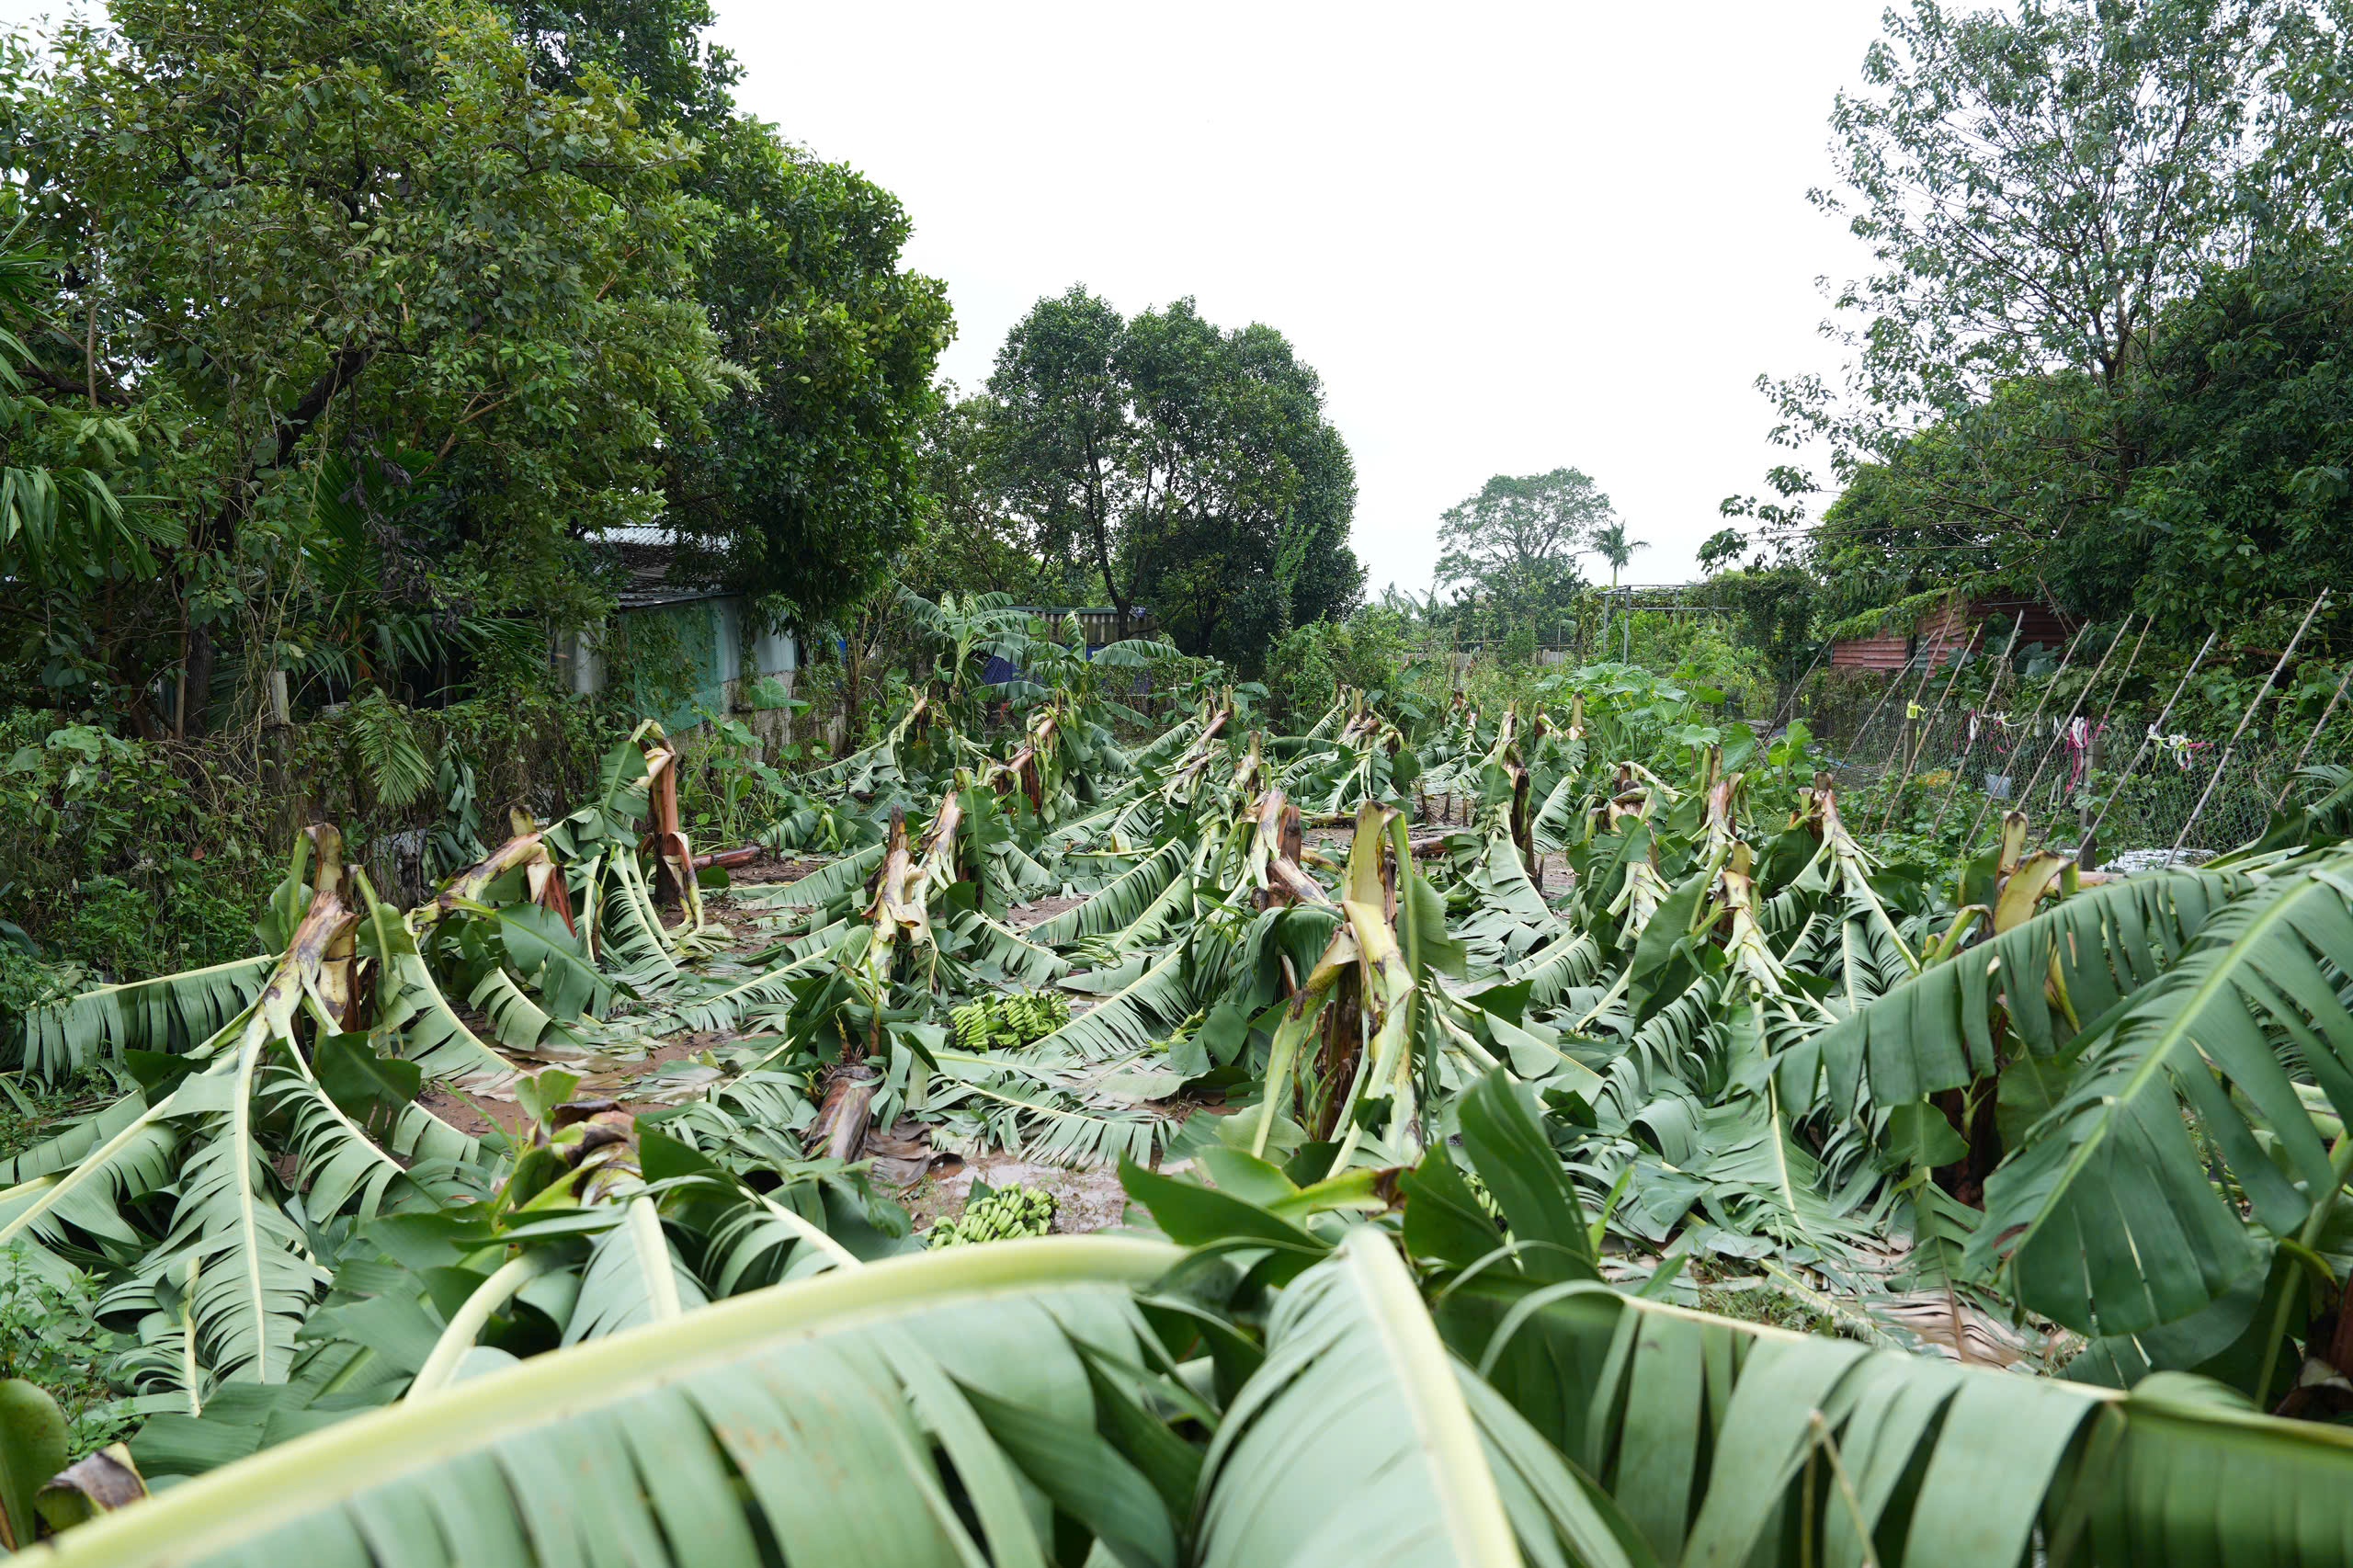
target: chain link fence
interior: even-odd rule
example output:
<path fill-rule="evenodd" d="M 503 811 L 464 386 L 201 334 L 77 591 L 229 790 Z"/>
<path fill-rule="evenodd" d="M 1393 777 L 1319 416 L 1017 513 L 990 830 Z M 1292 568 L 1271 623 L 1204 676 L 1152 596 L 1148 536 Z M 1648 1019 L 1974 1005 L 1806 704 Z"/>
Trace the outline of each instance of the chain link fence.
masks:
<path fill-rule="evenodd" d="M 2096 821 L 2099 858 L 2172 847 L 2197 816 L 2184 848 L 2218 851 L 2257 836 L 2291 783 L 2311 729 L 2271 730 L 2258 719 L 2241 738 L 2217 778 L 2231 733 L 2181 733 L 2178 714 L 2168 723 L 2174 733 L 2148 740 L 2163 704 L 2097 707 L 2070 716 L 2067 703 L 2055 700 L 2038 714 L 2032 687 L 1986 709 L 1974 705 L 1959 688 L 1941 702 L 1948 672 L 1909 670 L 1850 677 L 1821 700 L 1797 704 L 1827 767 L 1854 807 L 1849 824 L 1865 828 L 1925 825 L 1958 833 L 2013 808 L 2028 812 L 2039 840 L 2073 846 Z M 2353 752 L 2353 725 L 2342 712 L 2314 744 L 2305 764 L 2345 761 Z"/>

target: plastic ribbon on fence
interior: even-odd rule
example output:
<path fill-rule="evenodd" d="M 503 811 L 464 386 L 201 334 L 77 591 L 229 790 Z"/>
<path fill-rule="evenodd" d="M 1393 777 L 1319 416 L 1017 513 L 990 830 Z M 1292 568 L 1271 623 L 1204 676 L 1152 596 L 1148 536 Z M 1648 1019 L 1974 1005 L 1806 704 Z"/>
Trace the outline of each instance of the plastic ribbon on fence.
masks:
<path fill-rule="evenodd" d="M 2092 741 L 2097 734 L 2104 732 L 2106 725 L 2094 726 L 2089 719 L 2079 715 L 2069 721 L 2064 730 L 2064 744 L 2068 749 L 2070 767 L 2068 788 L 2072 791 L 2080 790 L 2086 781 Z"/>
<path fill-rule="evenodd" d="M 2011 749 L 2004 733 L 2018 728 L 2005 710 L 1986 712 L 1972 709 L 1968 710 L 1966 717 L 1965 746 L 1973 748 L 1982 735 L 1991 731 L 1994 736 L 1990 755 L 1999 756 Z"/>
<path fill-rule="evenodd" d="M 2148 729 L 2147 734 L 2158 755 L 2171 759 L 2178 770 L 2186 772 L 2192 767 L 2196 753 L 2211 747 L 2211 742 L 2193 741 L 2184 733 L 2177 733 L 2170 735 L 2161 735 L 2153 723 Z"/>

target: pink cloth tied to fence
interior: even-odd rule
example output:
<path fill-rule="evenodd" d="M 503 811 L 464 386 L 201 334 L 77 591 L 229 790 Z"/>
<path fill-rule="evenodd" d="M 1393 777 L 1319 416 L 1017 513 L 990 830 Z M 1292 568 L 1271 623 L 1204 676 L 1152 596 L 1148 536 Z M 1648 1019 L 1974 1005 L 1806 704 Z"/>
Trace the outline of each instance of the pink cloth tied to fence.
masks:
<path fill-rule="evenodd" d="M 2080 789 L 2086 780 L 2092 740 L 2108 727 L 2103 723 L 2095 727 L 2086 717 L 2077 716 L 2067 722 L 2064 732 L 2064 743 L 2069 752 L 2070 765 L 2069 786 L 2071 790 Z"/>

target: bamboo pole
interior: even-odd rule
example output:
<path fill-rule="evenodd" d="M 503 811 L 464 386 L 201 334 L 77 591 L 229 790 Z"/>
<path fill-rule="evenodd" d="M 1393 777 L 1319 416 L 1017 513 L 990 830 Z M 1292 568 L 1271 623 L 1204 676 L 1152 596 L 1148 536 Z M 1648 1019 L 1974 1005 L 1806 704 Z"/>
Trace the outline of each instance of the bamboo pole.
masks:
<path fill-rule="evenodd" d="M 2093 869 L 2097 852 L 2091 831 L 2093 817 L 2090 808 L 2091 793 L 2095 782 L 2100 746 L 2100 738 L 2108 727 L 2154 624 L 2154 614 L 2143 619 L 2143 629 L 2099 719 L 2087 736 L 2084 762 L 2084 797 L 2078 805 L 2079 841 L 2075 853 L 2080 868 Z"/>
<path fill-rule="evenodd" d="M 1886 809 L 1876 831 L 1884 832 L 1892 822 L 1903 790 L 1909 782 L 1927 743 L 1928 729 L 1941 717 L 1964 664 L 1974 653 L 1984 629 L 1981 621 L 1973 630 L 1969 644 L 1951 661 L 1951 673 L 1937 704 L 1908 751 L 1904 770 L 1894 790 L 1890 794 Z"/>
<path fill-rule="evenodd" d="M 2120 774 L 2108 800 L 2084 836 L 2086 843 L 2096 840 L 2098 831 L 2127 781 L 2164 726 L 2188 683 L 2220 635 L 2212 631 L 2180 678 L 2174 692 L 2123 770 Z"/>
<path fill-rule="evenodd" d="M 2154 623 L 2154 614 L 2144 619 L 2143 628 L 2125 667 L 2120 676 L 2118 686 L 2112 691 L 2107 707 L 2102 713 L 2098 728 L 2103 731 L 2109 725 L 2126 683 L 2136 667 L 2139 655 Z"/>
<path fill-rule="evenodd" d="M 2166 867 L 2174 865 L 2187 838 L 2211 796 L 2257 706 L 2276 682 L 2309 626 L 2330 597 L 2331 590 L 2324 586 L 2266 679 L 2247 707 L 2191 812 L 2167 856 Z"/>
<path fill-rule="evenodd" d="M 2272 808 L 2276 812 L 2281 809 L 2319 734 L 2325 728 L 2344 697 L 2348 684 L 2353 682 L 2353 664 L 2348 664 L 2343 676 L 2289 771 Z"/>
<path fill-rule="evenodd" d="M 1902 687 L 1904 671 L 1899 667 L 1887 689 L 1867 716 L 1865 722 L 1858 731 L 1854 740 L 1859 744 L 1886 705 L 1890 698 Z"/>
<path fill-rule="evenodd" d="M 1975 739 L 1973 735 L 1966 744 L 1947 791 L 1946 799 L 1931 829 L 1931 837 L 1939 833 L 1961 790 L 1969 761 L 1974 752 Z M 2014 619 L 2012 629 L 1995 670 L 1994 680 L 1990 683 L 1987 697 L 1989 703 L 1998 692 L 2009 667 L 2009 661 L 2023 626 L 2025 617 L 2022 611 Z"/>
<path fill-rule="evenodd" d="M 2121 642 L 2124 627 L 2120 627 L 2118 635 L 2109 644 L 2086 687 L 2078 695 L 2053 740 L 2045 751 L 2028 784 L 2018 795 L 2022 807 L 2029 801 L 2050 762 L 2064 744 L 2065 731 L 2081 710 L 2085 700 L 2095 688 L 2116 646 Z M 2129 626 L 2129 613 L 2124 625 Z"/>
<path fill-rule="evenodd" d="M 2040 720 L 2051 694 L 2072 663 L 2074 654 L 2089 631 L 2090 623 L 2086 622 L 2069 642 L 2059 665 L 2026 727 L 2030 735 L 2039 726 Z M 1992 803 L 1990 792 L 1980 806 L 1961 841 L 1964 851 L 1972 842 Z M 2014 795 L 2012 799 L 2023 804 L 2022 795 Z"/>

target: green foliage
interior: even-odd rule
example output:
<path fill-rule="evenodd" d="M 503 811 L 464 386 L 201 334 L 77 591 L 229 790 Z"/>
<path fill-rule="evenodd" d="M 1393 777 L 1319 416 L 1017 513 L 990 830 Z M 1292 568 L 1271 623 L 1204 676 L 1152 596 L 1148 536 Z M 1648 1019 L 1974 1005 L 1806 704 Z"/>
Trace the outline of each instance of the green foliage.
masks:
<path fill-rule="evenodd" d="M 1052 570 L 1066 562 L 1090 574 L 1116 609 L 1148 608 L 1186 653 L 1215 655 L 1250 675 L 1285 628 L 1347 613 L 1361 594 L 1362 571 L 1347 540 L 1356 498 L 1353 460 L 1324 412 L 1321 381 L 1277 330 L 1263 324 L 1222 331 L 1202 318 L 1189 298 L 1130 319 L 1076 286 L 1063 296 L 1040 300 L 1008 335 L 989 382 L 987 472 L 1007 511 L 1031 520 L 1030 547 Z"/>
<path fill-rule="evenodd" d="M 993 1190 L 976 1180 L 966 1206 L 960 1215 L 938 1221 L 926 1235 L 926 1245 L 932 1249 L 1045 1235 L 1051 1232 L 1056 1206 L 1051 1193 L 1021 1185 Z"/>
<path fill-rule="evenodd" d="M 0 132 L 35 233 L 75 256 L 74 334 L 34 345 L 127 420 L 151 430 L 126 481 L 184 530 L 187 551 L 113 612 L 143 631 L 108 651 L 114 679 L 130 691 L 179 661 L 185 607 L 190 704 L 260 694 L 263 671 L 301 664 L 313 640 L 335 636 L 340 605 L 319 571 L 323 510 L 342 498 L 324 460 L 337 453 L 381 459 L 385 494 L 362 505 L 390 598 L 458 614 L 536 610 L 576 625 L 602 608 L 573 544 L 583 530 L 645 519 L 665 440 L 692 432 L 720 383 L 716 345 L 690 295 L 699 215 L 676 179 L 683 146 L 642 120 L 617 81 L 596 70 L 562 91 L 536 85 L 504 17 L 447 0 L 239 7 L 233 17 L 142 0 L 114 13 L 114 27 L 60 22 L 37 51 L 11 55 L 0 90 Z"/>
<path fill-rule="evenodd" d="M 58 270 L 48 256 L 27 245 L 20 225 L 0 240 L 0 576 L 10 587 L 0 598 L 0 670 L 35 678 L 43 688 L 69 688 L 93 678 L 105 679 L 111 620 L 91 601 L 107 595 L 133 592 L 158 571 L 157 550 L 172 542 L 173 520 L 148 509 L 122 504 L 106 478 L 138 453 L 138 433 L 117 416 L 42 398 L 28 385 L 28 372 L 39 373 L 28 343 L 55 330 L 52 307 Z"/>
<path fill-rule="evenodd" d="M 61 1280 L 33 1265 L 20 1246 L 0 1247 L 0 1380 L 18 1377 L 40 1387 L 55 1402 L 67 1423 L 67 1454 L 74 1459 L 119 1439 L 133 1422 L 106 1369 L 122 1347 L 122 1336 L 99 1325 L 94 1294 L 86 1281 L 75 1275 Z"/>
<path fill-rule="evenodd" d="M 1580 551 L 1596 548 L 1605 529 L 1615 525 L 1610 502 L 1590 477 L 1572 467 L 1540 475 L 1491 477 L 1479 494 L 1451 506 L 1440 518 L 1435 586 L 1468 592 L 1490 604 L 1506 625 L 1527 628 L 1532 641 L 1540 627 L 1546 636 L 1557 635 L 1561 616 L 1582 583 L 1575 562 Z"/>
<path fill-rule="evenodd" d="M 2147 369 L 2130 383 L 2125 419 L 2139 459 L 2120 503 L 2104 516 L 2094 510 L 2063 541 L 2055 587 L 2096 614 L 2128 607 L 2156 615 L 2168 626 L 2240 627 L 2269 605 L 2306 599 L 2314 583 L 2345 581 L 2353 568 L 2353 260 L 2339 246 L 2319 256 L 2267 256 L 2245 267 L 2215 274 L 2158 323 Z"/>
<path fill-rule="evenodd" d="M 1950 413 L 1984 400 L 1995 382 L 2056 366 L 2112 389 L 2167 301 L 2182 293 L 2205 266 L 2239 249 L 2253 214 L 2265 228 L 2324 227 L 2342 196 L 2327 144 L 2342 87 L 2290 101 L 2287 76 L 2308 53 L 2316 82 L 2341 48 L 2304 8 L 2258 0 L 2187 6 L 2105 6 L 2080 0 L 2049 0 L 2006 14 L 1949 12 L 1938 0 L 1920 0 L 1908 11 L 1893 11 L 1863 63 L 1861 90 L 1841 94 L 1831 119 L 1843 182 L 1812 198 L 1871 245 L 1876 270 L 1838 300 L 1858 320 L 1847 403 L 1834 405 L 1820 384 L 1778 387 L 1786 413 L 1830 433 L 1850 457 L 1876 453 L 1923 411 Z"/>
<path fill-rule="evenodd" d="M 2343 371 L 2353 278 L 2336 235 L 2347 208 L 2342 130 L 2353 109 L 2341 34 L 2307 7 L 2260 0 L 2187 6 L 2115 6 L 2056 0 L 2005 14 L 1961 15 L 1925 0 L 1890 17 L 1857 93 L 1842 95 L 1832 119 L 1845 186 L 1814 197 L 1873 247 L 1874 272 L 1836 297 L 1855 354 L 1842 386 L 1807 378 L 1772 384 L 1784 443 L 1826 442 L 1839 494 L 1813 530 L 1799 528 L 1815 476 L 1789 465 L 1768 476 L 1779 499 L 1727 501 L 1726 512 L 1759 519 L 1752 572 L 1805 570 L 1820 582 L 1823 622 L 1945 594 L 2042 597 L 2098 617 L 2148 610 L 2193 644 L 2192 627 L 2231 628 L 2347 569 L 2342 542 L 2353 532 Z"/>
<path fill-rule="evenodd" d="M 668 474 L 669 517 L 683 546 L 676 570 L 745 591 L 769 619 L 812 629 L 835 618 L 884 580 L 888 565 L 918 534 L 917 449 L 922 427 L 933 411 L 932 370 L 952 331 L 945 285 L 901 265 L 911 222 L 894 197 L 843 165 L 824 163 L 785 142 L 775 127 L 738 115 L 705 129 L 692 186 L 711 225 L 698 290 L 725 357 L 748 373 L 711 411 L 708 428 L 678 443 Z"/>
<path fill-rule="evenodd" d="M 406 715 L 378 689 L 350 706 L 346 727 L 376 800 L 394 811 L 411 803 L 434 783 L 432 765 L 419 745 Z"/>
<path fill-rule="evenodd" d="M 196 764 L 185 776 L 163 749 L 126 741 L 85 724 L 43 731 L 41 716 L 19 713 L 0 720 L 0 808 L 13 830 L 0 835 L 0 884 L 12 884 L 12 913 L 31 936 L 55 945 L 61 955 L 125 977 L 224 961 L 252 951 L 251 912 L 280 865 L 278 852 L 231 829 L 227 812 L 253 805 L 219 773 Z"/>
<path fill-rule="evenodd" d="M 1376 694 L 1399 692 L 1421 644 L 1407 616 L 1387 606 L 1367 606 L 1345 619 L 1318 621 L 1290 629 L 1276 645 L 1267 661 L 1267 680 L 1278 722 L 1302 729 L 1318 719 L 1346 687 Z"/>
<path fill-rule="evenodd" d="M 426 705 L 451 686 L 481 692 L 545 662 L 548 633 L 596 625 L 615 588 L 592 548 L 604 529 L 665 520 L 677 530 L 676 572 L 744 591 L 767 620 L 815 625 L 859 598 L 915 532 L 917 436 L 950 321 L 942 286 L 899 266 L 909 222 L 889 193 L 733 109 L 731 60 L 701 40 L 709 6 L 525 5 L 508 16 L 465 0 L 234 6 L 197 16 L 171 0 L 133 0 L 103 26 L 67 20 L 0 59 L 0 156 L 27 222 L 0 252 L 0 571 L 22 589 L 0 607 L 0 672 L 144 735 L 199 733 L 267 707 L 274 671 L 290 675 L 296 707 L 357 699 Z M 381 708 L 353 733 L 388 809 L 408 806 L 432 781 Z"/>

